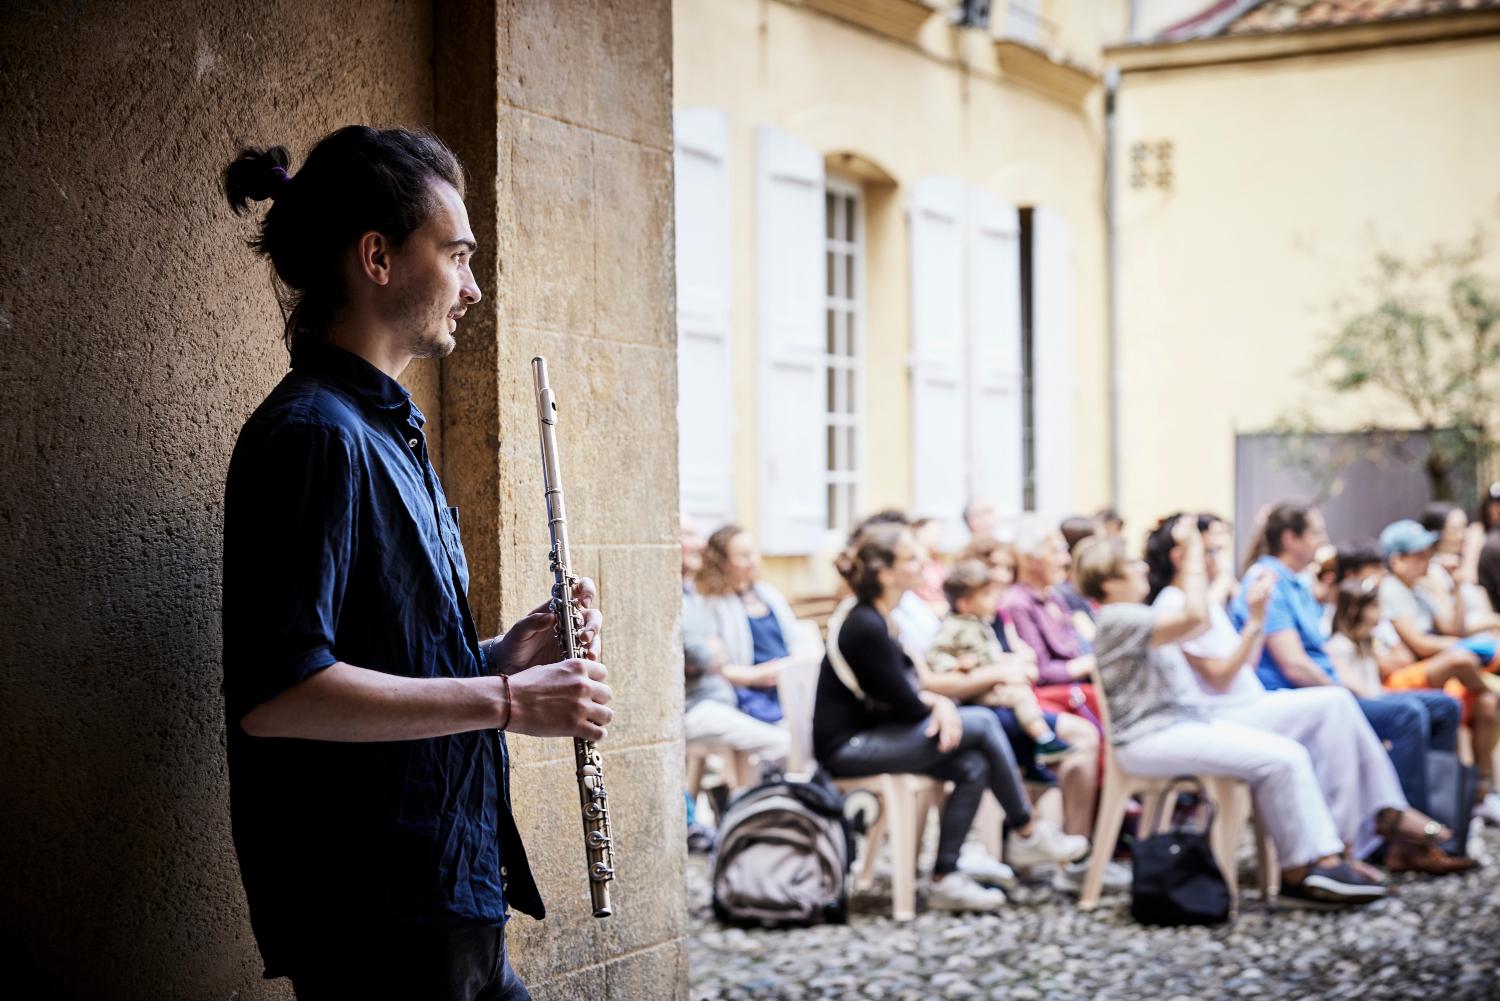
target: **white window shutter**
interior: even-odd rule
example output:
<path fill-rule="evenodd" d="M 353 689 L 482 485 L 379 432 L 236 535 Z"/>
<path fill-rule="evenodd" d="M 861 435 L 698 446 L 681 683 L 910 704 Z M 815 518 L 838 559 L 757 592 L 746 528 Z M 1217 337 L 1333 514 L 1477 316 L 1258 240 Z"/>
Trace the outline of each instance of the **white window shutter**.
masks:
<path fill-rule="evenodd" d="M 969 189 L 969 372 L 971 498 L 989 500 L 1001 513 L 1019 513 L 1023 508 L 1023 424 L 1019 225 L 1016 208 L 981 188 Z"/>
<path fill-rule="evenodd" d="M 727 113 L 716 109 L 679 109 L 675 114 L 675 192 L 678 359 L 678 406 L 680 509 L 707 532 L 733 519 L 733 430 L 730 328 L 731 287 Z"/>
<path fill-rule="evenodd" d="M 966 275 L 963 220 L 964 184 L 955 177 L 931 177 L 914 183 L 908 208 L 911 260 L 911 352 L 913 516 L 942 518 L 949 534 L 944 543 L 950 547 L 959 538 L 959 516 L 968 497 L 966 360 Z"/>
<path fill-rule="evenodd" d="M 1070 229 L 1056 212 L 1040 206 L 1034 213 L 1033 323 L 1037 470 L 1037 510 L 1056 517 L 1072 513 L 1074 502 L 1075 426 L 1077 383 L 1074 356 L 1075 331 L 1074 306 L 1075 282 L 1075 255 Z"/>
<path fill-rule="evenodd" d="M 759 360 L 759 547 L 767 555 L 803 555 L 815 552 L 821 540 L 826 518 L 825 362 L 823 341 L 826 303 L 824 252 L 824 178 L 822 157 L 812 148 L 779 129 L 764 125 L 757 129 L 756 194 L 757 327 Z"/>

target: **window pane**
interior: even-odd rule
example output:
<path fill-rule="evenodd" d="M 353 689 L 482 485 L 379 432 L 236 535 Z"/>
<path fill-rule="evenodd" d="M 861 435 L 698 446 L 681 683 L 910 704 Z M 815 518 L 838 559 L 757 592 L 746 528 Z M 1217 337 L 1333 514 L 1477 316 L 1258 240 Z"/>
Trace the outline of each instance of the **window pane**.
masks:
<path fill-rule="evenodd" d="M 855 438 L 856 432 L 852 426 L 845 429 L 846 448 L 843 456 L 844 462 L 843 469 L 850 472 L 854 472 L 856 468 L 855 458 L 856 454 L 855 447 L 856 442 Z"/>
<path fill-rule="evenodd" d="M 836 197 L 831 193 L 825 193 L 826 236 L 830 239 L 834 238 L 838 207 Z"/>
<path fill-rule="evenodd" d="M 857 232 L 855 215 L 856 201 L 852 198 L 847 198 L 844 203 L 846 223 L 844 231 L 844 238 L 852 243 Z"/>
<path fill-rule="evenodd" d="M 834 252 L 828 251 L 826 254 L 826 294 L 833 296 L 837 295 L 835 286 L 836 280 L 837 264 Z"/>
<path fill-rule="evenodd" d="M 842 330 L 841 347 L 841 354 L 852 358 L 855 353 L 855 336 L 854 332 L 855 318 L 853 308 L 842 314 L 841 321 Z"/>
<path fill-rule="evenodd" d="M 834 471 L 839 468 L 837 460 L 836 448 L 837 444 L 836 439 L 836 433 L 837 429 L 830 424 L 826 429 L 826 442 L 827 452 L 825 465 L 827 470 Z"/>
<path fill-rule="evenodd" d="M 837 487 L 832 483 L 828 483 L 826 489 L 826 527 L 831 530 L 838 529 L 838 496 Z"/>
<path fill-rule="evenodd" d="M 847 517 L 846 526 L 851 527 L 858 522 L 859 513 L 857 509 L 858 501 L 855 489 L 851 486 L 846 490 L 847 512 Z"/>
<path fill-rule="evenodd" d="M 843 412 L 853 415 L 857 412 L 855 389 L 855 372 L 852 367 L 845 370 L 846 384 L 846 391 L 843 402 Z"/>
<path fill-rule="evenodd" d="M 838 327 L 840 323 L 838 311 L 830 309 L 826 314 L 826 337 L 827 353 L 831 355 L 838 353 Z"/>
<path fill-rule="evenodd" d="M 843 294 L 847 297 L 852 299 L 855 293 L 856 286 L 855 281 L 855 261 L 854 256 L 851 252 L 845 259 L 845 281 L 843 289 Z"/>
<path fill-rule="evenodd" d="M 834 367 L 830 366 L 826 368 L 826 387 L 825 408 L 828 413 L 837 413 L 836 389 L 837 371 Z"/>

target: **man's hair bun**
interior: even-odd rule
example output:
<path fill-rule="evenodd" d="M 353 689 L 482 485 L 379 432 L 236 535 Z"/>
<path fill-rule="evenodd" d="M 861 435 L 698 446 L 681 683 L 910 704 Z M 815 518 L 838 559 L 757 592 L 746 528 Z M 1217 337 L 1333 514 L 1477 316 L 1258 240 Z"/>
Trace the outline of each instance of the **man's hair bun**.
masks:
<path fill-rule="evenodd" d="M 242 147 L 224 172 L 224 188 L 230 207 L 238 215 L 247 210 L 249 201 L 261 201 L 274 198 L 290 179 L 288 169 L 290 157 L 286 147 L 274 146 L 268 148 Z"/>

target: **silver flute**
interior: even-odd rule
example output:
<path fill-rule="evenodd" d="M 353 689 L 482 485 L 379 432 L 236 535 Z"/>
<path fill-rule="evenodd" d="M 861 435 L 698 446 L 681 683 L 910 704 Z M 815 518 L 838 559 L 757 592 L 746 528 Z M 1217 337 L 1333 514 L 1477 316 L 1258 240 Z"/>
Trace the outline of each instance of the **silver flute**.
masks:
<path fill-rule="evenodd" d="M 573 594 L 579 578 L 571 569 L 564 501 L 555 431 L 558 420 L 557 405 L 549 384 L 545 358 L 536 357 L 531 361 L 537 400 L 544 483 L 550 535 L 550 568 L 553 576 L 552 607 L 556 614 L 559 646 L 566 660 L 583 656 L 586 649 L 581 641 L 584 615 Z M 611 916 L 610 885 L 614 878 L 613 842 L 601 758 L 594 741 L 574 739 L 574 748 L 593 916 L 600 918 Z"/>

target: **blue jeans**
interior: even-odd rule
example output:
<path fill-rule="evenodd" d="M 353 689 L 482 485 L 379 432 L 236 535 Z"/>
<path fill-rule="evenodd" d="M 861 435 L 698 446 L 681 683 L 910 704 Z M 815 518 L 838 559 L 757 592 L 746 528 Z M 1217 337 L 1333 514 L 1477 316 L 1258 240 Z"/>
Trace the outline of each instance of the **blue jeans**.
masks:
<path fill-rule="evenodd" d="M 1024 730 L 1011 709 L 1003 707 L 991 707 L 1013 751 L 1017 766 L 1024 775 L 1035 763 L 1035 743 Z M 1043 715 L 1048 727 L 1056 732 L 1057 714 L 1044 711 Z"/>
<path fill-rule="evenodd" d="M 1424 813 L 1430 813 L 1427 789 L 1427 754 L 1429 750 L 1455 752 L 1460 719 L 1460 704 L 1437 689 L 1388 693 L 1375 699 L 1358 699 L 1359 704 L 1376 735 L 1390 744 L 1389 754 L 1404 792 L 1411 806 Z"/>

